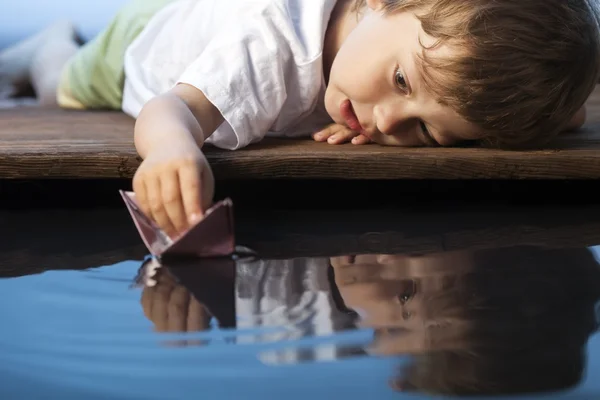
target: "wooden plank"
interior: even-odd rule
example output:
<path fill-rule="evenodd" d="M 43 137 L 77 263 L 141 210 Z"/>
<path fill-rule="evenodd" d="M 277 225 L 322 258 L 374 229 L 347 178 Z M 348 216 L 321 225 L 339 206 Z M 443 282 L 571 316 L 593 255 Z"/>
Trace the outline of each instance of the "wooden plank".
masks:
<path fill-rule="evenodd" d="M 238 151 L 227 151 L 207 147 L 206 152 L 218 180 L 237 179 L 510 179 L 600 179 L 600 89 L 589 100 L 588 122 L 580 132 L 560 136 L 552 145 L 537 151 L 508 151 L 473 148 L 402 148 L 373 145 L 355 146 L 350 144 L 334 146 L 302 139 L 267 139 L 260 143 Z M 28 106 L 0 110 L 0 178 L 44 179 L 49 178 L 131 178 L 140 162 L 133 145 L 133 120 L 120 112 L 90 112 L 34 109 Z"/>

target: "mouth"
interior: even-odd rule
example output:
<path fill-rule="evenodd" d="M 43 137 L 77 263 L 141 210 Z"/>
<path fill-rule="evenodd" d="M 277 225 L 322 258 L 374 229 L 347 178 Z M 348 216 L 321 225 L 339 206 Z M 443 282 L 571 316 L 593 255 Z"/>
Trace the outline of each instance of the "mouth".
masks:
<path fill-rule="evenodd" d="M 341 114 L 349 128 L 355 131 L 362 133 L 365 132 L 359 121 L 354 111 L 352 104 L 348 98 L 342 102 L 340 106 L 340 110 Z"/>

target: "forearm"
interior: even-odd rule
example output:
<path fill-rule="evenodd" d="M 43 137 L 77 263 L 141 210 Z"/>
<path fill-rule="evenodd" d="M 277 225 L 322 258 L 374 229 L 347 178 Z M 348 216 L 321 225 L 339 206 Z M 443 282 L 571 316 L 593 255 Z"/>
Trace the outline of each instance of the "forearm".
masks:
<path fill-rule="evenodd" d="M 208 101 L 201 91 L 187 85 L 178 85 L 174 89 L 151 100 L 144 106 L 136 121 L 134 135 L 136 149 L 141 157 L 145 158 L 148 153 L 156 148 L 162 148 L 173 144 L 196 145 L 201 148 L 206 140 L 222 122 L 223 118 L 216 108 Z"/>

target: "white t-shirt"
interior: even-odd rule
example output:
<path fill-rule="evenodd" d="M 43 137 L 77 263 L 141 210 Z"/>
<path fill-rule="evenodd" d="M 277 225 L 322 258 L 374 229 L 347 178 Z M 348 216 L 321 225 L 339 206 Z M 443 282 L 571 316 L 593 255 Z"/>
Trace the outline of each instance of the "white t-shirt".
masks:
<path fill-rule="evenodd" d="M 332 295 L 332 283 L 328 279 L 329 258 L 323 258 L 303 258 L 276 260 L 258 260 L 250 262 L 237 262 L 236 267 L 235 296 L 237 343 L 268 343 L 299 340 L 309 337 L 325 337 L 332 336 L 339 332 L 356 329 L 349 316 L 338 310 Z M 291 346 L 289 348 L 266 350 L 259 354 L 260 361 L 270 364 L 283 364 L 312 361 L 327 361 L 336 360 L 344 355 L 345 349 L 334 342 L 330 344 L 321 344 L 311 348 Z"/>
<path fill-rule="evenodd" d="M 324 36 L 333 9 L 337 0 L 178 0 L 158 12 L 127 50 L 125 56 L 125 81 L 122 110 L 135 118 L 145 103 L 155 96 L 169 90 L 179 82 L 192 85 L 202 91 L 224 116 L 225 121 L 206 142 L 221 148 L 235 150 L 259 141 L 265 136 L 296 137 L 309 135 L 320 127 L 332 122 L 324 107 L 325 86 L 322 61 Z"/>

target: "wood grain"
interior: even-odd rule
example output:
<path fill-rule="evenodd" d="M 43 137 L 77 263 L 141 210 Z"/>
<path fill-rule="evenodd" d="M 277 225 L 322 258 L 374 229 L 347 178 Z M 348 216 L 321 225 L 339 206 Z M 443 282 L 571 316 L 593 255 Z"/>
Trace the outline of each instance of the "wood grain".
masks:
<path fill-rule="evenodd" d="M 544 149 L 533 151 L 508 151 L 474 148 L 402 148 L 373 145 L 355 146 L 350 144 L 334 146 L 302 139 L 266 139 L 262 142 L 237 151 L 228 151 L 207 147 L 206 152 L 217 180 L 238 179 L 502 179 L 600 179 L 600 88 L 588 101 L 588 121 L 583 129 L 575 133 L 563 135 Z M 29 107 L 16 107 L 0 110 L 0 178 L 42 179 L 53 178 L 131 178 L 140 162 L 133 145 L 133 120 L 120 112 L 97 112 L 54 110 L 45 110 Z"/>

